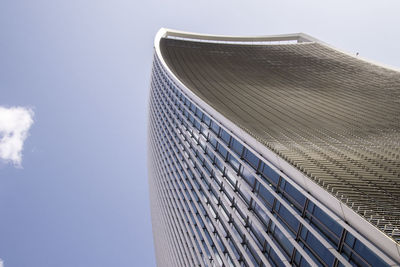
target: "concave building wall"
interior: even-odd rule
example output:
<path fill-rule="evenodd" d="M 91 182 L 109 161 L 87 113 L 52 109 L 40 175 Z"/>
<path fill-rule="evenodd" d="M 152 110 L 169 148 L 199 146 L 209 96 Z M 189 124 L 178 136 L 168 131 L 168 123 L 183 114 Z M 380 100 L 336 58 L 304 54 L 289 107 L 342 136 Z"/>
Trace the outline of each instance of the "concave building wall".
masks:
<path fill-rule="evenodd" d="M 158 266 L 165 266 L 366 266 L 395 266 L 399 265 L 400 217 L 400 159 L 399 133 L 400 121 L 400 72 L 374 64 L 343 53 L 303 34 L 263 37 L 226 37 L 197 35 L 162 29 L 156 36 L 149 109 L 149 175 L 153 228 Z"/>

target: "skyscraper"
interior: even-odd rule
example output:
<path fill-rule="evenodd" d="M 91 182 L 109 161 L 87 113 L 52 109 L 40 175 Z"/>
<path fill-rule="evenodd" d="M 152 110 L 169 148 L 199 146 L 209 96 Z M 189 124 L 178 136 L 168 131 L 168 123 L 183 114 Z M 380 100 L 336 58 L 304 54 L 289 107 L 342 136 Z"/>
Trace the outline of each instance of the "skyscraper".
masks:
<path fill-rule="evenodd" d="M 400 263 L 400 72 L 339 51 L 305 34 L 298 34 L 258 37 L 232 37 L 194 34 L 162 29 L 156 35 L 149 108 L 149 177 L 153 230 L 157 262 L 161 266 L 396 266 Z"/>

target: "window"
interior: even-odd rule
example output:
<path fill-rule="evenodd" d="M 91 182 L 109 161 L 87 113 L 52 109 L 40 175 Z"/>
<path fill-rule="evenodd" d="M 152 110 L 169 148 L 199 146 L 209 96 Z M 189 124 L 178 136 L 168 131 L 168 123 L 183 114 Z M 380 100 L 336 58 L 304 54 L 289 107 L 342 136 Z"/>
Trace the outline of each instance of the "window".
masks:
<path fill-rule="evenodd" d="M 208 127 L 210 124 L 210 119 L 205 113 L 203 117 L 203 121 Z"/>
<path fill-rule="evenodd" d="M 241 168 L 240 174 L 243 179 L 252 187 L 254 184 L 255 179 L 253 175 L 246 169 L 248 168 L 244 168 L 242 165 Z"/>
<path fill-rule="evenodd" d="M 203 112 L 199 109 L 197 107 L 196 111 L 195 115 L 196 113 L 196 117 L 198 117 L 201 121 L 203 114 Z"/>
<path fill-rule="evenodd" d="M 271 184 L 276 188 L 280 177 L 278 173 L 277 173 L 271 168 L 266 164 L 264 163 L 262 163 L 262 165 L 260 169 L 263 177 L 264 178 Z"/>
<path fill-rule="evenodd" d="M 232 167 L 236 172 L 236 174 L 239 170 L 240 164 L 231 154 L 228 154 L 228 158 L 227 159 L 230 164 Z"/>
<path fill-rule="evenodd" d="M 328 266 L 332 266 L 333 263 L 335 258 L 328 249 L 323 246 L 318 240 L 318 239 L 313 236 L 307 229 L 303 227 L 301 233 L 301 237 L 303 242 L 308 245 L 308 249 L 316 254 L 318 259 L 324 261 Z"/>
<path fill-rule="evenodd" d="M 221 156 L 222 156 L 224 160 L 227 158 L 227 153 L 228 153 L 226 149 L 219 143 L 218 142 L 217 149 L 217 150 Z"/>
<path fill-rule="evenodd" d="M 301 212 L 305 203 L 306 199 L 304 195 L 302 194 L 295 188 L 290 184 L 283 180 L 282 180 L 280 188 L 283 193 L 284 191 L 284 197 L 289 200 L 290 203 L 294 204 L 294 206 L 299 210 L 297 211 Z"/>
<path fill-rule="evenodd" d="M 214 121 L 211 121 L 210 127 L 213 132 L 217 135 L 218 135 L 220 128 Z"/>
<path fill-rule="evenodd" d="M 257 170 L 259 161 L 258 157 L 256 156 L 251 152 L 247 149 L 245 149 L 244 157 L 245 161 L 249 163 L 255 170 Z"/>
<path fill-rule="evenodd" d="M 231 147 L 234 152 L 240 157 L 242 156 L 243 145 L 239 143 L 236 139 L 232 138 L 230 147 Z"/>
<path fill-rule="evenodd" d="M 306 217 L 310 222 L 317 230 L 328 238 L 328 240 L 336 246 L 338 246 L 340 236 L 343 229 L 339 224 L 330 217 L 312 202 L 310 202 L 307 208 Z"/>
<path fill-rule="evenodd" d="M 271 228 L 270 232 L 271 232 L 274 238 L 280 245 L 286 253 L 288 257 L 291 257 L 294 247 L 284 235 L 278 227 L 273 223 L 271 223 Z"/>
<path fill-rule="evenodd" d="M 272 208 L 274 201 L 275 198 L 264 186 L 260 185 L 259 190 L 259 195 L 263 201 L 267 206 L 269 210 L 272 210 Z"/>
<path fill-rule="evenodd" d="M 220 135 L 221 139 L 223 140 L 226 145 L 230 145 L 229 144 L 231 137 L 225 130 L 221 128 Z"/>
<path fill-rule="evenodd" d="M 286 224 L 289 228 L 293 234 L 296 234 L 299 226 L 299 221 L 294 217 L 292 213 L 287 210 L 283 205 L 279 204 L 276 209 L 277 213 L 281 216 L 280 217 Z"/>

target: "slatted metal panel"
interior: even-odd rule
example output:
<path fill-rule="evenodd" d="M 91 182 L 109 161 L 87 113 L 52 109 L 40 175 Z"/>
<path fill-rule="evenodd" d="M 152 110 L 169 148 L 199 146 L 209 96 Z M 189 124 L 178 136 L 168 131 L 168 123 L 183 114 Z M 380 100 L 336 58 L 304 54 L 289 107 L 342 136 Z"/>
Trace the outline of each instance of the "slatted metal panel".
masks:
<path fill-rule="evenodd" d="M 216 110 L 243 129 L 305 174 L 395 240 L 400 242 L 400 77 L 400 73 L 376 66 L 349 56 L 318 43 L 306 43 L 279 45 L 256 45 L 211 44 L 162 38 L 161 43 L 161 51 L 167 64 L 184 84 Z"/>

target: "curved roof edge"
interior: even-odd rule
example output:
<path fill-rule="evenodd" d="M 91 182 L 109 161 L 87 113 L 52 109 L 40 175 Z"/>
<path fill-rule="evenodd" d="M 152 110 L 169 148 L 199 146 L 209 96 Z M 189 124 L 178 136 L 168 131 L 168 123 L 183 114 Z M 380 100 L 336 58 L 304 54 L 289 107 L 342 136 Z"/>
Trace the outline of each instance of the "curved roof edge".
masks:
<path fill-rule="evenodd" d="M 187 96 L 221 124 L 225 129 L 234 134 L 244 143 L 250 146 L 254 152 L 280 169 L 285 171 L 282 175 L 295 182 L 310 199 L 315 200 L 328 208 L 327 212 L 332 214 L 335 219 L 338 215 L 337 222 L 344 226 L 348 224 L 353 228 L 363 235 L 363 237 L 357 233 L 353 233 L 358 238 L 365 239 L 365 244 L 370 244 L 368 247 L 392 266 L 397 266 L 400 262 L 400 245 L 362 217 L 345 204 L 310 179 L 271 150 L 266 147 L 249 134 L 228 119 L 212 107 L 189 89 L 173 72 L 166 63 L 162 55 L 160 47 L 160 42 L 161 38 L 172 37 L 178 37 L 194 41 L 220 41 L 221 43 L 242 42 L 262 42 L 287 41 L 294 40 L 299 43 L 306 42 L 316 42 L 335 50 L 355 58 L 377 66 L 400 72 L 400 70 L 367 60 L 363 58 L 342 51 L 306 34 L 302 33 L 262 36 L 252 36 L 248 37 L 238 36 L 225 36 L 219 35 L 199 34 L 162 28 L 157 33 L 155 37 L 154 44 L 156 54 L 165 69 L 173 79 L 185 92 Z M 384 251 L 391 259 L 381 252 Z M 380 251 L 373 246 L 379 247 Z"/>
<path fill-rule="evenodd" d="M 160 39 L 170 37 L 174 38 L 189 39 L 201 41 L 208 41 L 213 42 L 217 41 L 222 43 L 247 42 L 250 44 L 253 42 L 268 42 L 291 41 L 297 41 L 298 43 L 309 42 L 315 42 L 352 57 L 380 67 L 388 69 L 392 71 L 400 72 L 400 68 L 381 63 L 361 56 L 356 55 L 335 47 L 309 35 L 304 33 L 281 34 L 277 35 L 253 36 L 233 36 L 223 35 L 203 34 L 176 30 L 165 28 L 160 28 L 156 35 L 154 42 L 154 47 L 158 46 Z"/>

